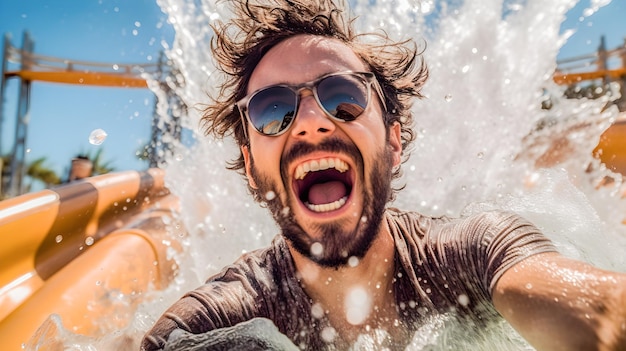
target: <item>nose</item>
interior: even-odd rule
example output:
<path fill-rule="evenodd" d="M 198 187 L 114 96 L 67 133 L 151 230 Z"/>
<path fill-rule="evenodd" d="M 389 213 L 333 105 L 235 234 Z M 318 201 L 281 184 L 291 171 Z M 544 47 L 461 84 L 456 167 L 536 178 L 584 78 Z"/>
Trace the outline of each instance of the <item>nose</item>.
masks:
<path fill-rule="evenodd" d="M 330 119 L 319 105 L 310 91 L 302 91 L 300 98 L 300 105 L 291 130 L 292 137 L 299 139 L 305 139 L 310 142 L 315 142 L 315 139 L 320 139 L 332 134 L 336 127 L 334 122 Z"/>

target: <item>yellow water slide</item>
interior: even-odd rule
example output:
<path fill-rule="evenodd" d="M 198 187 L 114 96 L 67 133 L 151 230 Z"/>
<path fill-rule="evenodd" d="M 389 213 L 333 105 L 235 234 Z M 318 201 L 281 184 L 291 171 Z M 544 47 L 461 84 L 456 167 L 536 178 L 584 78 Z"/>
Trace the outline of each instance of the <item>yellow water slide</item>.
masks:
<path fill-rule="evenodd" d="M 598 145 L 594 151 L 594 155 L 600 159 L 608 168 L 615 172 L 620 173 L 626 177 L 626 112 L 620 114 L 620 117 L 602 134 Z"/>
<path fill-rule="evenodd" d="M 114 313 L 106 303 L 99 305 L 99 301 L 107 301 L 101 296 L 114 292 L 134 297 L 131 304 L 123 307 L 131 315 L 147 289 L 166 287 L 176 272 L 175 262 L 169 260 L 167 250 L 175 249 L 168 235 L 184 235 L 178 221 L 179 200 L 164 187 L 164 172 L 158 169 L 151 169 L 145 172 L 130 171 L 97 176 L 55 188 L 28 194 L 0 202 L 0 341 L 2 350 L 20 350 L 42 323 L 54 313 L 59 316 L 65 328 L 79 334 L 97 336 L 101 332 L 100 317 Z M 116 328 L 123 328 L 128 321 L 121 318 Z"/>

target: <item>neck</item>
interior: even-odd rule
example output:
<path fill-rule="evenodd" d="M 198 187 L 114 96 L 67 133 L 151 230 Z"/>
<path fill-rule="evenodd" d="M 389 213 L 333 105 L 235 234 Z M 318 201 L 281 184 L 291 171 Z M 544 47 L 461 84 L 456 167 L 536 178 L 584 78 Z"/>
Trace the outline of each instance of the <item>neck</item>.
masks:
<path fill-rule="evenodd" d="M 356 265 L 350 264 L 343 267 L 335 268 L 322 267 L 290 247 L 296 268 L 304 289 L 318 307 L 318 313 L 324 313 L 332 326 L 343 340 L 347 342 L 353 342 L 361 334 L 368 330 L 382 328 L 392 333 L 394 323 L 398 322 L 393 289 L 395 244 L 388 227 L 386 221 L 382 221 L 380 230 L 367 253 Z"/>

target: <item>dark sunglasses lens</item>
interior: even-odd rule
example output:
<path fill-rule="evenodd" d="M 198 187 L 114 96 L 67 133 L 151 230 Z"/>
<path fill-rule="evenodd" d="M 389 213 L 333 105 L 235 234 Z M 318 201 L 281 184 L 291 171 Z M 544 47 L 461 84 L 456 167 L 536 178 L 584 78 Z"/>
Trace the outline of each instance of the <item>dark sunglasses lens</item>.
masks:
<path fill-rule="evenodd" d="M 294 117 L 296 102 L 296 96 L 294 92 L 285 87 L 271 87 L 255 94 L 248 103 L 248 114 L 251 122 L 256 129 L 263 134 L 268 135 L 273 135 L 278 133 L 286 128 Z"/>
<path fill-rule="evenodd" d="M 341 75 L 337 76 L 332 76 L 322 80 L 317 87 L 317 91 L 320 102 L 326 111 L 333 116 L 345 121 L 353 121 L 365 110 L 368 100 L 368 88 L 366 82 L 357 76 L 349 75 Z"/>

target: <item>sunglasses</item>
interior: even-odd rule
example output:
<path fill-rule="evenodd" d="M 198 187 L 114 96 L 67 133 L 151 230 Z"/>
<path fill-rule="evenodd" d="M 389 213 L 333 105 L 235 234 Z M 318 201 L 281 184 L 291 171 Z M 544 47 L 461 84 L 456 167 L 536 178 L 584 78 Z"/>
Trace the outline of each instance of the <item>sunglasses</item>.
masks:
<path fill-rule="evenodd" d="M 301 90 L 307 89 L 311 91 L 317 103 L 330 119 L 341 122 L 353 121 L 361 115 L 368 105 L 372 84 L 386 112 L 385 100 L 381 89 L 372 72 L 352 72 L 348 71 L 328 74 L 314 80 L 297 85 L 282 84 L 265 87 L 250 94 L 240 100 L 236 104 L 241 114 L 242 121 L 245 125 L 245 117 L 258 133 L 267 136 L 278 136 L 287 131 L 293 122 L 299 106 Z M 247 139 L 246 127 L 244 131 Z"/>

